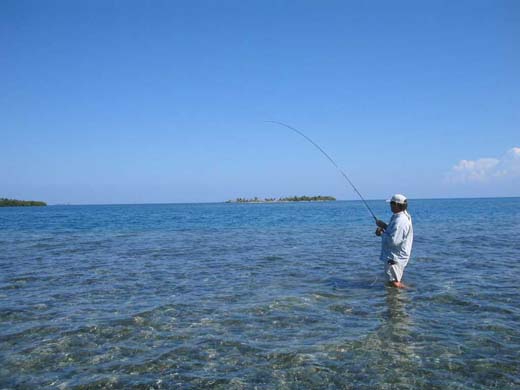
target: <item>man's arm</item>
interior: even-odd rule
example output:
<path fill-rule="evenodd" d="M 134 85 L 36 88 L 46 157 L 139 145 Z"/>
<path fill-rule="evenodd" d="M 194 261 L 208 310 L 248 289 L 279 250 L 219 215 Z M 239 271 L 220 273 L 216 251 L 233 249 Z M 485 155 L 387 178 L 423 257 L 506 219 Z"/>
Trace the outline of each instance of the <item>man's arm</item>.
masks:
<path fill-rule="evenodd" d="M 391 228 L 385 231 L 385 237 L 387 237 L 388 242 L 391 246 L 398 247 L 404 240 L 407 234 L 408 230 L 406 223 L 404 223 L 402 219 L 398 219 L 395 223 L 392 224 Z"/>
<path fill-rule="evenodd" d="M 385 230 L 388 226 L 386 223 L 380 220 L 376 220 L 376 225 L 378 226 L 375 232 L 375 233 L 377 236 L 381 236 L 384 232 Z"/>
<path fill-rule="evenodd" d="M 388 226 L 389 225 L 384 222 L 380 220 L 376 220 L 376 225 L 380 228 L 384 230 L 388 227 Z"/>

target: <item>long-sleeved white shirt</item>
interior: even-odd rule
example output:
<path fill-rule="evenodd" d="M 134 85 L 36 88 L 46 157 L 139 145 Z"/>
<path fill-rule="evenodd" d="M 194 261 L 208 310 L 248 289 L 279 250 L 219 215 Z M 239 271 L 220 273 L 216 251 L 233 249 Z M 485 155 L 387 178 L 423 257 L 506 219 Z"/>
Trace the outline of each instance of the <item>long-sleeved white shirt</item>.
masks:
<path fill-rule="evenodd" d="M 382 235 L 382 247 L 380 259 L 385 262 L 392 260 L 398 262 L 402 267 L 406 266 L 410 257 L 413 243 L 413 229 L 411 217 L 407 211 L 403 211 L 393 215 L 387 227 Z"/>

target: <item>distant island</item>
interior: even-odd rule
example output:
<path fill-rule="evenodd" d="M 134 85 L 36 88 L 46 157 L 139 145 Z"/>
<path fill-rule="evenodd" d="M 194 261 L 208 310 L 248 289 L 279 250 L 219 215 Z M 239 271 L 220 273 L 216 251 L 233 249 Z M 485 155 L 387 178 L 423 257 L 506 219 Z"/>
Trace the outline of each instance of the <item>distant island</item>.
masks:
<path fill-rule="evenodd" d="M 276 198 L 268 198 L 262 199 L 257 197 L 249 199 L 245 198 L 238 198 L 234 200 L 229 200 L 225 203 L 264 203 L 287 202 L 302 202 L 325 201 L 335 201 L 336 198 L 329 196 L 292 196 L 294 197 Z"/>
<path fill-rule="evenodd" d="M 0 207 L 19 207 L 40 206 L 46 206 L 48 205 L 44 202 L 40 201 L 29 201 L 10 199 L 4 198 L 0 198 Z"/>

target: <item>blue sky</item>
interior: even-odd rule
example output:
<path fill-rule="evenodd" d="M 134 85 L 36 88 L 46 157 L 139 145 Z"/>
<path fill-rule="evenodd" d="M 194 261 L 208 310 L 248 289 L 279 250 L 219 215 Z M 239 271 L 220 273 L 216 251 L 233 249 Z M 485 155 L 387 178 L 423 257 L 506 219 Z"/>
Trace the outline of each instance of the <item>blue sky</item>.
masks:
<path fill-rule="evenodd" d="M 277 119 L 301 130 L 323 147 L 341 166 L 367 199 L 380 199 L 399 191 L 413 198 L 500 196 L 520 196 L 520 2 L 516 1 L 188 1 L 42 1 L 4 0 L 0 4 L 0 197 L 44 200 L 50 203 L 131 203 L 223 201 L 235 197 L 307 195 L 333 195 L 340 199 L 357 199 L 355 194 L 328 161 L 304 139 L 282 127 L 264 122 Z"/>

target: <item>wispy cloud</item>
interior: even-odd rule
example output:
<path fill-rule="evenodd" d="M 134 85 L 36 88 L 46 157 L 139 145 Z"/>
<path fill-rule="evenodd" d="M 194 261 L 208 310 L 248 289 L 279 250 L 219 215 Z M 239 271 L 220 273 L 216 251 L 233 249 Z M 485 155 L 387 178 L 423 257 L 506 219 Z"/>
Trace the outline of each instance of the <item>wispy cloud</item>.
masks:
<path fill-rule="evenodd" d="M 502 179 L 509 179 L 515 177 L 520 177 L 520 147 L 513 147 L 507 151 L 504 155 L 499 158 L 482 158 L 475 160 L 462 160 L 458 162 L 446 176 L 448 182 L 454 183 L 485 182 Z"/>

